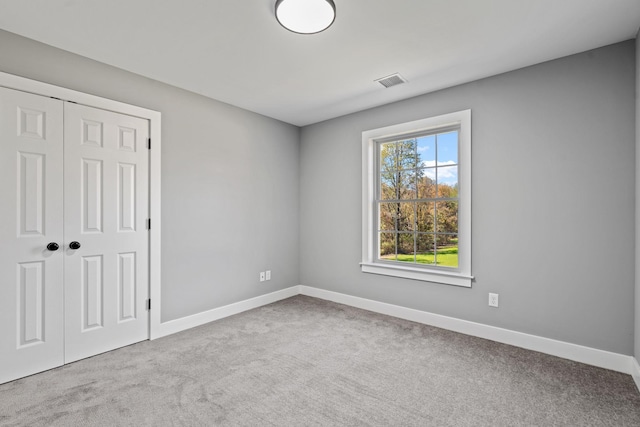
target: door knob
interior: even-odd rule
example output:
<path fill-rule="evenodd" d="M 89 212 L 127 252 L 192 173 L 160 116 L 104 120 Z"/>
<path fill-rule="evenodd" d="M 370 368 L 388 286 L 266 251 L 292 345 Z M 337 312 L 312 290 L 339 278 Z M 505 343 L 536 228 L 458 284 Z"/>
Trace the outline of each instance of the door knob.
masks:
<path fill-rule="evenodd" d="M 53 242 L 51 242 L 45 247 L 50 251 L 57 251 L 59 249 L 59 245 L 57 243 Z"/>
<path fill-rule="evenodd" d="M 75 250 L 80 248 L 81 246 L 81 244 L 80 243 L 76 241 L 73 241 L 69 243 L 69 248 Z"/>

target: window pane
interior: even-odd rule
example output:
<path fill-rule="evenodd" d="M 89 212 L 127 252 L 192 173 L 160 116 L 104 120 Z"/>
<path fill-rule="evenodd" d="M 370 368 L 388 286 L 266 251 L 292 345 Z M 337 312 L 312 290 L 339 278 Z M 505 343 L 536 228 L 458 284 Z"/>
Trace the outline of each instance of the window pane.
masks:
<path fill-rule="evenodd" d="M 458 266 L 458 240 L 457 235 L 436 235 L 437 248 L 436 249 L 436 263 L 441 266 L 457 268 Z"/>
<path fill-rule="evenodd" d="M 397 231 L 413 231 L 414 229 L 415 220 L 414 203 L 396 203 L 395 206 L 397 218 Z"/>
<path fill-rule="evenodd" d="M 415 139 L 406 140 L 398 141 L 396 145 L 396 153 L 398 169 L 403 170 L 414 170 L 417 166 L 416 150 L 417 140 Z"/>
<path fill-rule="evenodd" d="M 395 260 L 396 248 L 396 234 L 392 233 L 379 233 L 379 248 L 380 252 L 378 258 L 385 259 Z"/>
<path fill-rule="evenodd" d="M 417 234 L 417 248 L 416 259 L 418 263 L 425 264 L 434 264 L 434 234 Z"/>
<path fill-rule="evenodd" d="M 396 159 L 396 145 L 395 141 L 390 143 L 380 144 L 379 148 L 380 150 L 380 199 L 387 200 L 394 200 L 398 198 L 398 186 L 396 183 Z"/>
<path fill-rule="evenodd" d="M 438 165 L 452 165 L 458 163 L 458 131 L 454 131 L 437 135 L 437 155 Z"/>
<path fill-rule="evenodd" d="M 435 198 L 435 190 L 436 168 L 429 168 L 427 169 L 419 169 L 417 173 L 418 173 L 418 182 L 417 186 L 418 194 L 417 198 L 422 199 L 431 198 Z"/>
<path fill-rule="evenodd" d="M 380 153 L 380 193 L 379 198 L 384 200 L 397 199 L 399 186 L 398 185 L 397 163 L 396 150 L 396 142 L 384 143 L 379 145 Z"/>
<path fill-rule="evenodd" d="M 379 203 L 379 230 L 384 231 L 396 231 L 396 203 Z"/>
<path fill-rule="evenodd" d="M 380 171 L 393 171 L 397 169 L 397 165 L 396 144 L 394 141 L 389 143 L 383 143 L 379 145 L 380 155 L 379 157 L 380 161 Z"/>
<path fill-rule="evenodd" d="M 421 167 L 431 167 L 435 166 L 436 148 L 436 139 L 435 135 L 429 135 L 417 139 L 417 144 L 418 166 Z"/>
<path fill-rule="evenodd" d="M 438 167 L 437 170 L 438 192 L 438 197 L 457 197 L 458 191 L 458 166 L 448 166 L 446 167 Z"/>
<path fill-rule="evenodd" d="M 405 171 L 397 172 L 397 182 L 399 183 L 398 190 L 398 194 L 400 199 L 416 199 L 416 173 L 414 169 L 409 171 Z"/>
<path fill-rule="evenodd" d="M 398 188 L 395 183 L 396 181 L 396 176 L 395 172 L 388 172 L 382 171 L 380 178 L 380 193 L 379 198 L 382 200 L 394 200 L 399 198 L 397 192 Z"/>
<path fill-rule="evenodd" d="M 436 231 L 444 233 L 458 233 L 458 201 L 448 201 L 444 202 L 436 202 Z"/>
<path fill-rule="evenodd" d="M 415 171 L 398 171 L 388 172 L 382 171 L 380 175 L 380 190 L 379 199 L 384 200 L 409 199 L 416 199 L 416 190 Z"/>
<path fill-rule="evenodd" d="M 414 233 L 399 233 L 398 236 L 398 240 L 397 244 L 398 252 L 397 261 L 410 262 L 412 263 L 415 262 L 414 257 Z"/>
<path fill-rule="evenodd" d="M 434 227 L 435 211 L 434 213 L 435 204 L 432 202 L 426 202 L 422 203 L 417 203 L 416 208 L 416 219 L 417 231 L 422 232 L 434 232 Z"/>

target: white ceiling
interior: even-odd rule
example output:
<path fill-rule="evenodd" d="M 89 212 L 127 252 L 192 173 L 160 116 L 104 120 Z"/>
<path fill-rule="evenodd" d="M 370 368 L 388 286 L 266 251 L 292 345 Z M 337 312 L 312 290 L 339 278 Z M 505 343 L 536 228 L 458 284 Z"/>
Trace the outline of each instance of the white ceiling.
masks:
<path fill-rule="evenodd" d="M 336 0 L 337 16 L 334 25 L 325 32 L 314 35 L 299 35 L 287 31 L 278 24 L 274 15 L 275 0 L 0 0 L 0 28 L 72 52 L 286 122 L 301 126 L 579 52 L 634 38 L 640 26 L 640 0 Z M 397 72 L 401 73 L 410 83 L 385 89 L 373 80 Z"/>

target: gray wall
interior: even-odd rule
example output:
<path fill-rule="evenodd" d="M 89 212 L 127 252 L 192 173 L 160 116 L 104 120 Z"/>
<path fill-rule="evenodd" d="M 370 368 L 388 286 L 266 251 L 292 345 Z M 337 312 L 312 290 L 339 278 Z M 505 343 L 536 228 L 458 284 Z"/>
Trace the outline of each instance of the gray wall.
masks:
<path fill-rule="evenodd" d="M 298 284 L 299 128 L 237 108 L 5 32 L 0 30 L 0 71 L 17 75 L 160 111 L 162 116 L 162 321 L 168 321 Z M 272 269 L 272 282 L 258 283 L 258 272 Z"/>
<path fill-rule="evenodd" d="M 637 360 L 640 360 L 640 41 L 640 29 L 635 40 L 636 54 L 636 81 L 635 92 L 636 102 L 635 107 L 636 119 L 636 187 L 635 200 L 636 204 L 635 219 L 636 220 L 635 263 L 636 272 L 635 279 L 635 348 L 634 354 Z"/>
<path fill-rule="evenodd" d="M 635 66 L 634 41 L 629 41 L 305 127 L 301 134 L 300 170 L 301 176 L 301 280 L 302 284 L 629 355 L 633 354 L 634 314 L 634 197 L 635 140 L 634 109 Z M 422 118 L 472 108 L 473 206 L 473 274 L 478 278 L 471 289 L 360 273 L 359 265 L 361 249 L 361 131 Z M 487 306 L 488 291 L 500 294 L 500 309 Z"/>

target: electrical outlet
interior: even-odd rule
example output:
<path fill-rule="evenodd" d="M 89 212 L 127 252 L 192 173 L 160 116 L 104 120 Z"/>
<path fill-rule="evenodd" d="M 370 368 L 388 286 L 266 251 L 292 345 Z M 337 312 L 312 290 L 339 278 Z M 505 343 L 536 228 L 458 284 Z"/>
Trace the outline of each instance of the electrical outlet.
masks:
<path fill-rule="evenodd" d="M 499 305 L 499 295 L 495 293 L 489 293 L 489 300 L 488 302 L 489 306 L 494 307 L 498 307 Z"/>
<path fill-rule="evenodd" d="M 266 272 L 266 279 L 267 281 L 271 280 L 271 272 L 272 271 L 268 270 Z"/>
<path fill-rule="evenodd" d="M 265 280 L 265 272 L 260 272 L 260 282 L 264 282 Z"/>

